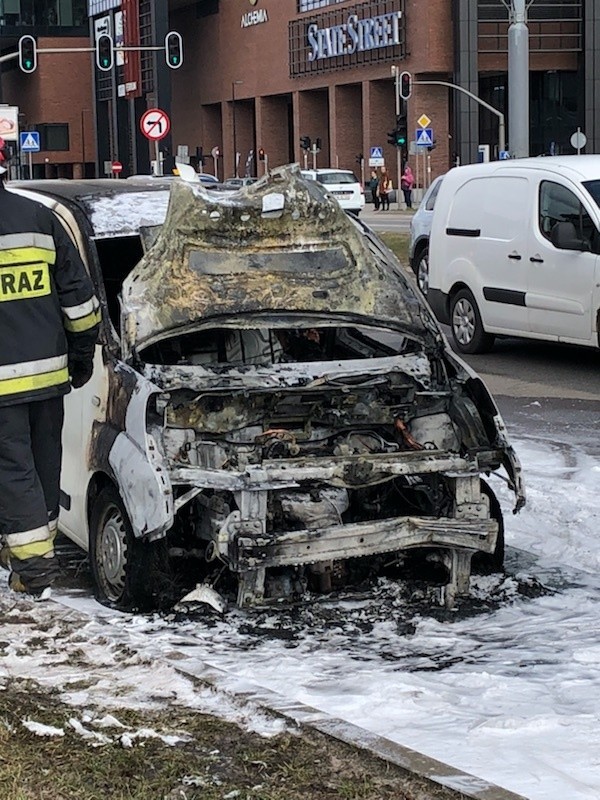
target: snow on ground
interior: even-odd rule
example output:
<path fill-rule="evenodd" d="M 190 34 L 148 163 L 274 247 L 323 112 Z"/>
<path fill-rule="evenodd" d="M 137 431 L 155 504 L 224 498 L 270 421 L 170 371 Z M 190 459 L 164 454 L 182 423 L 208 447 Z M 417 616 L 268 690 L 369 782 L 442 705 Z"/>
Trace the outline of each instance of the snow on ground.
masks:
<path fill-rule="evenodd" d="M 505 513 L 508 550 L 508 577 L 475 578 L 473 594 L 483 602 L 468 614 L 430 614 L 422 604 L 408 620 L 399 613 L 401 598 L 383 581 L 373 599 L 355 597 L 316 604 L 320 615 L 337 602 L 338 624 L 289 627 L 290 616 L 277 609 L 258 618 L 235 612 L 221 620 L 211 611 L 197 619 L 117 615 L 86 600 L 61 598 L 70 604 L 96 615 L 72 630 L 53 616 L 49 604 L 36 604 L 37 631 L 18 621 L 24 610 L 10 595 L 3 575 L 0 587 L 0 612 L 6 614 L 0 653 L 0 687 L 14 677 L 29 677 L 60 690 L 64 698 L 77 707 L 179 703 L 247 723 L 272 734 L 274 726 L 255 709 L 241 707 L 218 690 L 244 691 L 254 684 L 317 708 L 535 800 L 597 800 L 600 794 L 600 550 L 598 500 L 600 459 L 585 454 L 566 439 L 553 441 L 523 435 L 514 443 L 523 464 L 529 503 L 518 517 L 511 514 L 512 498 L 507 489 L 495 482 Z M 178 650 L 226 671 L 217 690 L 195 688 L 162 659 Z M 526 592 L 539 582 L 549 589 L 545 592 Z M 86 664 L 86 686 L 81 686 L 82 664 Z"/>

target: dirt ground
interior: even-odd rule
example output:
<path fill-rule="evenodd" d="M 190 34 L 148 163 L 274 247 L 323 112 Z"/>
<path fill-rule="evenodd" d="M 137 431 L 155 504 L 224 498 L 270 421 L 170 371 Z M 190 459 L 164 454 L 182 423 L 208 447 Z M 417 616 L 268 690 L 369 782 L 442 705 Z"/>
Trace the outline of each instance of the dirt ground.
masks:
<path fill-rule="evenodd" d="M 268 739 L 216 718 L 180 709 L 158 712 L 138 712 L 125 709 L 81 722 L 79 710 L 62 704 L 57 696 L 30 682 L 17 682 L 10 685 L 0 683 L 0 784 L 3 798 L 14 800 L 250 800 L 423 800 L 454 800 L 460 796 L 415 778 L 373 756 L 312 731 L 292 731 Z M 42 735 L 26 726 L 28 719 L 61 731 L 64 735 Z M 150 735 L 174 736 L 173 744 Z"/>

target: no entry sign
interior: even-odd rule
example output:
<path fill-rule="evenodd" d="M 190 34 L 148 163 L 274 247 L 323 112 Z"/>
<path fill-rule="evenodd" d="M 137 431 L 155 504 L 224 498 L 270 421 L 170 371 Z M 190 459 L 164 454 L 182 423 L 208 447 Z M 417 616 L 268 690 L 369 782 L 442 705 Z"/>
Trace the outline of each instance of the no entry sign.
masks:
<path fill-rule="evenodd" d="M 144 136 L 150 140 L 157 141 L 167 136 L 170 130 L 170 120 L 166 112 L 160 109 L 154 108 L 146 111 L 142 116 L 140 120 L 140 129 Z"/>
<path fill-rule="evenodd" d="M 122 172 L 123 168 L 123 167 L 122 163 L 118 161 L 113 161 L 111 167 L 112 172 L 117 174 Z"/>

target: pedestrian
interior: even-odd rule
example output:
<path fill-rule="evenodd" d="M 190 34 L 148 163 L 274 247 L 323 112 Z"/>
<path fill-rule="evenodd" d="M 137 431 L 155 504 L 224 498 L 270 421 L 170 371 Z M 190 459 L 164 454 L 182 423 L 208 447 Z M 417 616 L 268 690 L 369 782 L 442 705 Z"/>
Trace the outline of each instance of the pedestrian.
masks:
<path fill-rule="evenodd" d="M 412 192 L 415 180 L 410 166 L 407 163 L 401 178 L 401 190 L 403 191 L 406 207 L 408 209 L 412 209 Z"/>
<path fill-rule="evenodd" d="M 393 187 L 391 178 L 387 172 L 387 167 L 381 167 L 381 172 L 379 182 L 379 196 L 382 211 L 389 210 L 390 206 L 389 195 Z"/>
<path fill-rule="evenodd" d="M 379 183 L 379 179 L 376 170 L 372 170 L 370 176 L 368 187 L 371 191 L 374 205 L 374 210 L 378 212 L 380 205 L 380 200 L 378 192 Z"/>
<path fill-rule="evenodd" d="M 83 386 L 91 377 L 94 352 L 100 317 L 99 305 L 84 265 L 68 234 L 53 212 L 41 204 L 10 191 L 5 185 L 7 156 L 4 141 L 0 138 L 0 540 L 3 564 L 10 567 L 9 585 L 13 590 L 38 595 L 51 585 L 59 573 L 53 545 L 58 522 L 62 450 L 63 396 L 73 388 Z"/>

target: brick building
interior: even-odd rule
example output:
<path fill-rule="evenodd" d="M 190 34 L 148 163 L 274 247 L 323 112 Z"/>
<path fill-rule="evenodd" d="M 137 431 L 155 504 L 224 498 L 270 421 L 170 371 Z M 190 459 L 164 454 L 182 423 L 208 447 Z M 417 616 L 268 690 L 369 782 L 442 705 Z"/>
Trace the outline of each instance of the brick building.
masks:
<path fill-rule="evenodd" d="M 477 161 L 481 145 L 488 145 L 491 158 L 498 157 L 498 117 L 466 96 L 446 86 L 419 82 L 441 81 L 459 84 L 507 115 L 508 10 L 503 0 L 270 0 L 208 0 L 193 3 L 181 0 L 171 3 L 169 26 L 183 32 L 186 62 L 172 80 L 173 143 L 187 145 L 192 153 L 201 145 L 205 155 L 217 146 L 223 157 L 218 166 L 221 177 L 234 174 L 234 151 L 239 152 L 239 172 L 258 173 L 265 167 L 248 157 L 263 147 L 270 166 L 305 158 L 299 142 L 302 135 L 321 140 L 318 165 L 357 169 L 357 156 L 362 153 L 367 161 L 372 147 L 381 147 L 387 164 L 395 168 L 396 148 L 387 141 L 396 119 L 395 88 L 391 73 L 392 64 L 413 74 L 413 92 L 407 106 L 409 140 L 414 140 L 420 117 L 429 116 L 436 149 L 419 148 L 420 158 L 404 153 L 419 168 L 421 184 L 453 164 Z M 597 40 L 600 35 L 600 0 L 536 0 L 529 6 L 532 155 L 572 151 L 568 140 L 579 125 L 587 133 L 590 153 L 600 146 L 596 100 L 598 96 Z M 205 168 L 213 170 L 211 158 Z"/>
<path fill-rule="evenodd" d="M 40 135 L 41 152 L 32 156 L 34 177 L 78 177 L 94 175 L 96 158 L 94 112 L 92 89 L 92 74 L 90 54 L 79 52 L 50 53 L 46 50 L 58 48 L 84 48 L 90 46 L 86 0 L 0 0 L 0 55 L 10 57 L 0 65 L 0 102 L 17 110 L 20 131 L 36 130 Z M 19 70 L 17 60 L 9 56 L 17 51 L 19 38 L 25 34 L 35 36 L 39 50 L 38 67 L 32 74 L 25 74 Z M 10 144 L 16 147 L 17 142 L 11 138 Z M 16 167 L 15 172 L 27 172 Z"/>
<path fill-rule="evenodd" d="M 13 63 L 3 65 L 2 102 L 18 104 L 28 127 L 41 127 L 47 146 L 61 138 L 67 149 L 47 149 L 33 159 L 46 174 L 83 174 L 95 161 L 95 170 L 101 175 L 108 160 L 122 161 L 124 175 L 149 171 L 155 148 L 139 133 L 139 120 L 145 109 L 158 106 L 170 114 L 173 129 L 159 145 L 166 172 L 170 170 L 176 150 L 193 158 L 201 147 L 207 172 L 215 168 L 210 152 L 219 149 L 216 170 L 221 178 L 236 171 L 235 153 L 239 153 L 238 173 L 260 174 L 266 165 L 255 158 L 262 147 L 271 166 L 305 159 L 299 137 L 321 140 L 316 165 L 358 169 L 357 157 L 363 153 L 367 169 L 371 147 L 381 147 L 387 165 L 395 167 L 397 150 L 387 139 L 396 122 L 396 96 L 391 67 L 411 72 L 414 90 L 407 105 L 408 139 L 413 141 L 420 117 L 429 116 L 436 149 L 419 148 L 420 158 L 404 153 L 419 168 L 421 184 L 458 161 L 465 163 L 477 160 L 480 145 L 488 145 L 491 158 L 498 156 L 498 118 L 466 96 L 433 81 L 459 84 L 507 115 L 508 10 L 505 0 L 87 0 L 82 25 L 82 0 L 0 0 L 0 47 L 5 54 L 23 33 L 34 33 L 40 47 L 56 41 L 49 36 L 69 37 L 68 44 L 87 43 L 102 31 L 109 31 L 117 43 L 160 48 L 169 29 L 180 31 L 184 42 L 184 64 L 178 71 L 167 68 L 163 51 L 121 54 L 110 74 L 97 71 L 89 54 L 43 55 L 35 75 L 21 75 Z M 529 7 L 531 154 L 571 152 L 570 137 L 579 126 L 588 135 L 587 153 L 600 151 L 600 70 L 596 67 L 600 48 L 600 0 L 534 0 Z M 56 9 L 64 16 L 57 28 Z"/>

